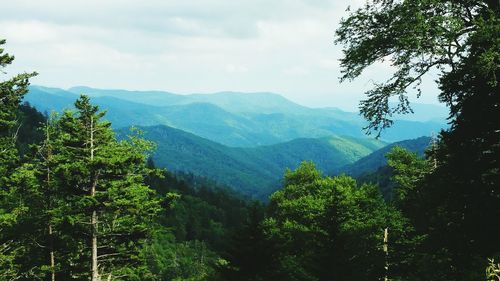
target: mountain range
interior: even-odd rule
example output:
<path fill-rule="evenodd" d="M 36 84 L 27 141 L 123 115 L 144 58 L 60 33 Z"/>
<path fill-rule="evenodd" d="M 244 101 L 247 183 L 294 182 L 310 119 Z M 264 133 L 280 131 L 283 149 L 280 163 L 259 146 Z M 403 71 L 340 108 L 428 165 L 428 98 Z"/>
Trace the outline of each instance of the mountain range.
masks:
<path fill-rule="evenodd" d="M 157 166 L 173 171 L 182 171 L 209 178 L 251 197 L 263 199 L 281 186 L 280 181 L 286 168 L 294 169 L 303 161 L 313 161 L 322 172 L 329 175 L 344 172 L 355 176 L 370 170 L 375 170 L 386 162 L 384 156 L 394 141 L 428 135 L 445 127 L 443 113 L 434 106 L 418 105 L 421 110 L 418 120 L 397 120 L 392 128 L 384 132 L 381 139 L 368 138 L 361 129 L 366 123 L 357 114 L 334 108 L 308 108 L 292 102 L 276 94 L 268 93 L 247 93 L 224 92 L 209 94 L 178 95 L 166 92 L 148 91 L 104 90 L 85 87 L 75 87 L 67 90 L 32 85 L 24 99 L 40 111 L 60 111 L 70 108 L 81 93 L 89 94 L 94 104 L 107 111 L 106 118 L 112 123 L 120 138 L 124 138 L 130 126 L 139 126 L 144 132 L 144 136 L 158 145 L 153 157 Z M 423 149 L 426 140 L 410 141 L 400 143 L 418 151 Z"/>
<path fill-rule="evenodd" d="M 279 95 L 270 93 L 247 93 L 225 92 L 206 94 L 178 95 L 166 92 L 150 91 L 105 90 L 86 87 L 75 87 L 67 90 L 37 86 L 32 86 L 24 99 L 42 111 L 61 110 L 71 107 L 73 102 L 80 94 L 84 93 L 92 97 L 92 102 L 107 110 L 107 117 L 116 129 L 133 125 L 144 126 L 167 125 L 228 146 L 239 147 L 248 147 L 277 144 L 299 138 L 317 138 L 331 136 L 350 136 L 360 138 L 366 137 L 362 129 L 367 123 L 356 113 L 348 112 L 335 108 L 308 108 L 292 102 Z M 437 110 L 435 105 L 418 105 L 419 113 L 415 120 L 396 120 L 394 126 L 383 132 L 381 140 L 391 142 L 415 138 L 437 132 L 446 125 L 444 121 L 443 110 Z"/>

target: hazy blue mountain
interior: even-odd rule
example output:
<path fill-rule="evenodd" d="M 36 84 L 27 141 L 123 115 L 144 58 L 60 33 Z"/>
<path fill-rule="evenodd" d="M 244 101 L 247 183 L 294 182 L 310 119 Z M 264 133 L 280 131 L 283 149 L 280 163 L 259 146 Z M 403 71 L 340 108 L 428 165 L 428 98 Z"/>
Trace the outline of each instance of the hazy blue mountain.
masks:
<path fill-rule="evenodd" d="M 112 97 L 105 96 L 103 97 L 96 97 L 92 98 L 92 103 L 97 105 L 102 109 L 107 111 L 106 118 L 113 123 L 114 128 L 126 127 L 133 125 L 140 125 L 147 126 L 159 124 L 164 121 L 159 117 L 161 116 L 162 108 L 132 102 Z M 73 108 L 73 104 L 79 95 L 70 92 L 55 88 L 51 88 L 36 86 L 30 86 L 29 91 L 25 98 L 25 100 L 42 112 L 60 111 Z"/>
<path fill-rule="evenodd" d="M 79 95 L 83 93 L 91 97 L 102 97 L 104 96 L 117 98 L 138 103 L 146 104 L 156 106 L 165 106 L 177 104 L 184 99 L 184 96 L 171 93 L 167 92 L 157 91 L 133 91 L 114 89 L 97 89 L 89 87 L 83 86 L 69 88 L 67 91 Z"/>
<path fill-rule="evenodd" d="M 392 148 L 396 146 L 400 146 L 418 154 L 419 155 L 423 156 L 425 151 L 429 145 L 431 141 L 431 137 L 421 137 L 416 139 L 402 141 L 393 143 L 382 148 L 360 159 L 355 162 L 333 170 L 333 174 L 345 173 L 354 177 L 358 177 L 362 175 L 367 173 L 374 172 L 387 164 L 387 160 L 385 156 Z"/>
<path fill-rule="evenodd" d="M 317 139 L 298 139 L 288 142 L 267 146 L 262 146 L 247 148 L 237 148 L 225 146 L 217 143 L 180 130 L 161 125 L 162 126 L 143 127 L 146 138 L 157 143 L 157 149 L 153 157 L 157 165 L 172 171 L 186 171 L 213 179 L 220 183 L 231 187 L 251 196 L 263 198 L 279 187 L 279 182 L 286 168 L 294 169 L 304 160 L 313 160 L 321 171 L 329 171 L 357 160 L 386 145 L 386 143 L 372 139 L 358 139 L 350 137 L 329 137 Z M 126 133 L 124 129 L 120 131 L 121 136 Z"/>
<path fill-rule="evenodd" d="M 58 88 L 53 88 L 37 86 L 29 86 L 29 93 L 25 96 L 24 100 L 28 102 L 37 108 L 37 110 L 41 112 L 60 111 L 67 108 L 71 108 L 78 95 L 72 93 Z"/>
<path fill-rule="evenodd" d="M 245 94 L 228 92 L 203 95 L 198 94 L 188 95 L 176 95 L 171 93 L 152 91 L 103 90 L 84 87 L 72 88 L 68 91 L 38 86 L 32 86 L 25 99 L 42 111 L 59 110 L 69 107 L 80 93 L 85 93 L 91 96 L 93 102 L 109 112 L 107 116 L 115 128 L 137 125 L 149 126 L 162 124 L 187 131 L 197 135 L 229 146 L 242 147 L 249 147 L 261 145 L 269 145 L 292 140 L 298 138 L 315 138 L 338 135 L 346 135 L 356 137 L 365 137 L 362 129 L 367 123 L 357 114 L 333 108 L 312 109 L 298 105 L 276 94 L 262 93 Z M 443 123 L 433 122 L 396 121 L 394 126 L 383 133 L 381 139 L 389 142 L 413 138 L 437 132 L 443 127 Z"/>
<path fill-rule="evenodd" d="M 250 93 L 228 92 L 221 92 L 210 94 L 202 94 L 176 95 L 168 92 L 152 91 L 137 91 L 97 89 L 83 86 L 70 88 L 68 91 L 76 94 L 84 93 L 92 97 L 99 97 L 108 96 L 122 99 L 134 102 L 157 106 L 184 105 L 194 103 L 209 103 L 217 106 L 229 112 L 236 113 L 297 113 L 310 111 L 311 109 L 292 102 L 279 95 L 271 93 Z"/>
<path fill-rule="evenodd" d="M 93 97 L 109 96 L 134 102 L 158 106 L 163 106 L 196 103 L 210 103 L 216 105 L 229 112 L 236 113 L 257 113 L 262 114 L 279 113 L 283 113 L 305 115 L 328 115 L 343 120 L 360 120 L 359 114 L 355 113 L 343 111 L 337 108 L 309 108 L 295 103 L 277 94 L 265 92 L 246 93 L 236 92 L 220 92 L 209 94 L 200 94 L 178 95 L 169 92 L 157 91 L 132 91 L 113 89 L 114 90 L 99 89 L 81 86 L 68 89 L 68 91 L 78 94 L 85 93 Z M 448 115 L 448 110 L 445 106 L 415 103 L 412 104 L 413 114 L 400 114 L 395 116 L 395 119 L 401 120 L 427 122 L 432 121 L 440 123 L 444 123 Z"/>
<path fill-rule="evenodd" d="M 91 101 L 107 111 L 106 118 L 113 123 L 114 128 L 127 127 L 132 125 L 145 126 L 163 124 L 178 128 L 221 143 L 236 146 L 250 146 L 262 140 L 266 143 L 276 143 L 281 141 L 264 132 L 259 134 L 259 125 L 247 118 L 230 113 L 214 105 L 206 103 L 195 103 L 187 105 L 159 106 L 154 106 L 117 98 L 113 96 L 94 96 Z M 74 102 L 79 95 L 74 93 L 58 89 L 36 86 L 32 86 L 25 100 L 41 111 L 49 111 L 53 110 L 60 111 L 64 109 L 72 108 Z"/>

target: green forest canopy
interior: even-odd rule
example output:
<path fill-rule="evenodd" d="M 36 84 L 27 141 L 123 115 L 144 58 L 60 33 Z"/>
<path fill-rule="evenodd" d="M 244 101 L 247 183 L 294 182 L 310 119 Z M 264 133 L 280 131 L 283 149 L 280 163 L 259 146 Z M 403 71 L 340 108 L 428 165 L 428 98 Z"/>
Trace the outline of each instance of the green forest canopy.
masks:
<path fill-rule="evenodd" d="M 330 280 L 370 280 L 386 278 L 394 280 L 496 280 L 500 254 L 500 225 L 495 223 L 500 215 L 500 147 L 498 69 L 500 46 L 499 1 L 441 1 L 437 0 L 395 1 L 373 0 L 344 19 L 337 33 L 337 41 L 346 47 L 342 62 L 344 79 L 355 79 L 369 64 L 389 58 L 396 68 L 394 76 L 388 81 L 375 87 L 361 104 L 361 112 L 371 123 L 368 129 L 378 131 L 390 125 L 391 114 L 409 111 L 407 88 L 433 67 L 440 67 L 440 99 L 450 107 L 450 129 L 440 132 L 439 139 L 423 159 L 401 148 L 394 148 L 388 155 L 395 197 L 385 202 L 376 187 L 370 184 L 359 185 L 353 178 L 323 176 L 311 162 L 304 162 L 297 170 L 285 172 L 283 189 L 271 195 L 269 206 L 246 202 L 232 193 L 185 175 L 176 177 L 156 169 L 147 160 L 152 145 L 135 133 L 126 141 L 117 141 L 108 123 L 100 120 L 104 114 L 84 95 L 75 102 L 76 111 L 53 117 L 31 127 L 41 129 L 29 144 L 21 141 L 18 129 L 23 120 L 18 117 L 37 116 L 19 104 L 33 74 L 21 74 L 0 83 L 0 263 L 0 280 L 98 280 L 103 277 L 112 280 Z M 0 49 L 0 67 L 7 67 L 14 59 Z M 389 108 L 388 101 L 393 95 L 401 101 L 396 108 Z M 388 233 L 388 241 L 384 240 L 384 232 Z"/>

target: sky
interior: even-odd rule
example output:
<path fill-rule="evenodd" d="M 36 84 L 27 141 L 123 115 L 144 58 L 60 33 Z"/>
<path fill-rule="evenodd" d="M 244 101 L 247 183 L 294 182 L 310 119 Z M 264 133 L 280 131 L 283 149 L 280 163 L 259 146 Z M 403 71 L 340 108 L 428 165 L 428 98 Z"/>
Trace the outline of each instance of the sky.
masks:
<path fill-rule="evenodd" d="M 346 110 L 355 111 L 365 91 L 371 88 L 374 82 L 383 81 L 390 76 L 391 68 L 389 64 L 379 64 L 368 68 L 361 77 L 352 82 L 339 83 L 340 70 L 339 60 L 342 56 L 342 46 L 334 45 L 335 31 L 341 18 L 347 16 L 346 7 L 356 8 L 363 4 L 363 0 L 136 0 L 14 0 L 1 3 L 0 38 L 7 38 L 6 51 L 15 55 L 16 59 L 13 65 L 4 70 L 9 75 L 24 71 L 36 71 L 40 74 L 32 80 L 33 84 L 64 88 L 81 85 L 102 88 L 137 90 L 161 90 L 181 94 L 227 91 L 256 92 L 274 92 L 300 104 L 312 107 L 338 107 Z M 437 104 L 436 75 L 429 74 L 424 79 L 423 94 L 418 103 Z"/>

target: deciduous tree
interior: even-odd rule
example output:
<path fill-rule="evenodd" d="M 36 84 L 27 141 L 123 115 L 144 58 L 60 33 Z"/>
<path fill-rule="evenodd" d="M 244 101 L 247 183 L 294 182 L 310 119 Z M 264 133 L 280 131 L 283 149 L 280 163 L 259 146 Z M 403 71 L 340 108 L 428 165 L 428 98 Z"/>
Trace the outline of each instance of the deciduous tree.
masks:
<path fill-rule="evenodd" d="M 344 56 L 341 62 L 343 69 L 343 79 L 355 79 L 368 66 L 378 61 L 389 60 L 395 70 L 394 74 L 387 82 L 377 85 L 367 93 L 367 99 L 361 102 L 361 112 L 370 123 L 367 129 L 379 132 L 392 123 L 390 119 L 393 114 L 411 112 L 408 100 L 408 89 L 413 86 L 418 87 L 423 75 L 435 68 L 439 75 L 438 84 L 440 90 L 439 99 L 450 108 L 450 129 L 443 131 L 433 155 L 436 164 L 434 169 L 424 177 L 418 188 L 421 209 L 416 212 L 425 217 L 425 224 L 418 226 L 416 231 L 427 236 L 424 245 L 429 273 L 436 280 L 476 280 L 482 277 L 488 259 L 500 254 L 500 241 L 495 237 L 500 231 L 500 225 L 492 222 L 500 218 L 500 172 L 499 168 L 500 150 L 500 90 L 498 80 L 499 75 L 500 45 L 498 38 L 500 31 L 500 2 L 487 0 L 470 1 L 466 0 L 373 0 L 344 19 L 337 31 L 337 41 L 345 46 Z M 400 103 L 394 108 L 389 107 L 390 97 L 397 97 Z"/>

